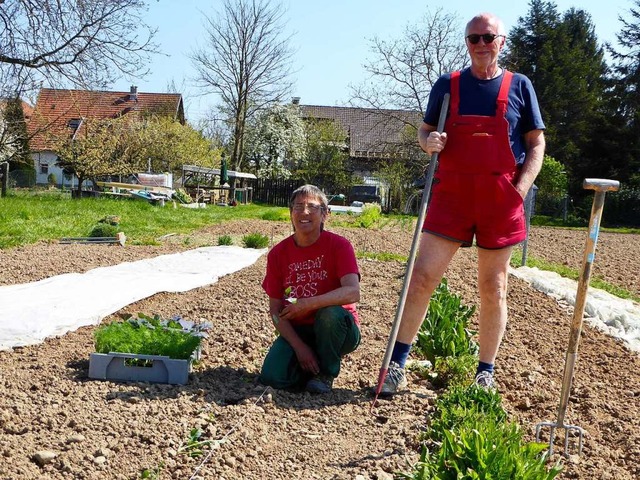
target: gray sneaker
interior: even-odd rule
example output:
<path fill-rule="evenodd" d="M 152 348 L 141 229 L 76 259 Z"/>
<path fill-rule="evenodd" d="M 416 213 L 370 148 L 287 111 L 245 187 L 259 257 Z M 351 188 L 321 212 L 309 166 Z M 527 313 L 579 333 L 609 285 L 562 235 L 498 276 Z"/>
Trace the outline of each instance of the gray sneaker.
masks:
<path fill-rule="evenodd" d="M 496 383 L 494 379 L 493 374 L 487 371 L 481 371 L 476 375 L 474 383 L 480 387 L 486 390 L 496 390 Z"/>
<path fill-rule="evenodd" d="M 388 369 L 387 373 L 380 392 L 380 396 L 390 396 L 407 387 L 407 381 L 404 369 L 400 367 L 398 363 L 394 362 L 391 362 Z"/>
<path fill-rule="evenodd" d="M 328 375 L 319 374 L 315 376 L 308 381 L 306 385 L 306 391 L 312 393 L 329 393 L 332 389 L 332 384 L 334 379 Z"/>

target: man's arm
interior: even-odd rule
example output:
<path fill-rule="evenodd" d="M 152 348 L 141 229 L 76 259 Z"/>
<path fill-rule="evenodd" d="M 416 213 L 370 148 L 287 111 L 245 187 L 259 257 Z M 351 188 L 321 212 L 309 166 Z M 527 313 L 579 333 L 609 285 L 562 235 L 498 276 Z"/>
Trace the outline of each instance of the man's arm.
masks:
<path fill-rule="evenodd" d="M 535 180 L 542 166 L 545 148 L 545 140 L 543 130 L 533 130 L 528 132 L 524 135 L 524 139 L 526 148 L 526 154 L 523 166 L 517 183 L 515 187 L 524 199 Z"/>
<path fill-rule="evenodd" d="M 423 151 L 430 155 L 443 150 L 447 140 L 447 136 L 446 132 L 440 133 L 436 131 L 438 127 L 423 122 L 418 130 L 418 141 Z"/>

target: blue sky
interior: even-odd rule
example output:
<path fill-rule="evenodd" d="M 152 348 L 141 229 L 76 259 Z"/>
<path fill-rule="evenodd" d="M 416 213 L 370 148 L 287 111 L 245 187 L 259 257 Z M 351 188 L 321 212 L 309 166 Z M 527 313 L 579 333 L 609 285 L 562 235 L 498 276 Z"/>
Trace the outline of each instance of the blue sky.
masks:
<path fill-rule="evenodd" d="M 375 36 L 385 39 L 400 38 L 406 24 L 417 22 L 430 8 L 433 13 L 438 6 L 423 0 L 283 0 L 287 22 L 285 34 L 293 34 L 295 86 L 292 96 L 300 96 L 302 104 L 329 105 L 343 105 L 349 98 L 349 85 L 360 84 L 367 76 L 362 66 L 371 55 L 368 41 Z M 221 2 L 217 0 L 161 0 L 150 2 L 147 23 L 158 28 L 157 42 L 166 56 L 155 56 L 150 66 L 152 73 L 146 79 L 122 79 L 113 86 L 113 90 L 127 91 L 133 83 L 143 92 L 165 92 L 169 83 L 173 80 L 184 97 L 187 117 L 191 122 L 200 119 L 215 101 L 214 97 L 200 96 L 193 86 L 192 78 L 195 74 L 187 55 L 198 45 L 204 45 L 203 15 L 213 15 L 220 7 Z M 631 0 L 586 1 L 555 0 L 558 10 L 563 12 L 572 7 L 582 8 L 591 14 L 600 41 L 615 42 L 615 35 L 620 29 L 619 15 L 628 16 L 627 12 L 635 3 Z M 512 0 L 491 2 L 489 10 L 502 18 L 508 31 L 516 24 L 519 17 L 526 15 L 529 9 L 528 3 Z M 468 0 L 448 0 L 442 7 L 445 12 L 458 15 L 461 25 L 486 7 Z"/>

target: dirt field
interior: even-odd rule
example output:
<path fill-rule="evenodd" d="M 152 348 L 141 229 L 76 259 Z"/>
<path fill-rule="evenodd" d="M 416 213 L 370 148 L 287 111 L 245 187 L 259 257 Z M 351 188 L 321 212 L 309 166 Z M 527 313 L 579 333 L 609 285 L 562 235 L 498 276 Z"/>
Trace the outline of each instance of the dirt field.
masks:
<path fill-rule="evenodd" d="M 93 326 L 36 345 L 0 353 L 0 479 L 139 479 L 144 468 L 158 472 L 160 479 L 389 479 L 418 458 L 418 433 L 427 425 L 437 393 L 427 381 L 411 376 L 409 392 L 381 403 L 371 415 L 369 391 L 377 377 L 399 295 L 404 267 L 401 262 L 361 260 L 362 280 L 362 345 L 346 359 L 332 394 L 316 395 L 267 390 L 256 381 L 263 356 L 275 335 L 267 313 L 267 299 L 260 287 L 266 263 L 264 257 L 251 267 L 221 279 L 218 283 L 181 294 L 159 294 L 125 308 L 123 312 L 182 316 L 189 319 L 206 319 L 215 325 L 205 344 L 203 358 L 185 386 L 104 382 L 87 379 L 89 353 L 93 352 Z M 632 480 L 640 477 L 640 358 L 617 341 L 585 326 L 567 420 L 587 430 L 583 455 L 569 459 L 560 478 Z M 497 378 L 508 414 L 522 425 L 531 440 L 536 423 L 556 418 L 571 313 L 515 277 L 510 279 L 510 321 L 497 364 Z M 215 244 L 218 235 L 230 234 L 237 240 L 245 233 L 262 232 L 278 240 L 291 231 L 287 223 L 244 221 L 213 227 L 190 238 L 170 237 L 159 247 L 122 247 L 43 244 L 0 252 L 0 285 L 28 282 L 67 272 L 82 272 L 92 268 L 178 251 L 205 243 Z M 640 296 L 640 236 L 601 233 L 593 273 Z M 533 228 L 528 254 L 579 269 L 587 232 Z M 387 228 L 382 231 L 329 228 L 350 238 L 357 251 L 409 253 L 413 230 Z M 466 304 L 476 304 L 475 249 L 465 249 L 458 254 L 446 275 L 452 291 L 462 296 Z M 216 448 L 195 459 L 177 452 L 194 426 L 203 429 L 203 439 L 216 440 Z M 52 451 L 56 458 L 42 467 L 32 458 L 37 451 Z"/>

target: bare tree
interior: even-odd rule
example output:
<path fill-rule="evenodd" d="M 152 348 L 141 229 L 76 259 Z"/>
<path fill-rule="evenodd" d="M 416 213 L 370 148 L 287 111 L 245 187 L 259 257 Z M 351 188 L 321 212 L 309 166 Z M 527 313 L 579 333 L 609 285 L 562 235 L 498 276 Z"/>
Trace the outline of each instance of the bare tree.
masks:
<path fill-rule="evenodd" d="M 433 15 L 428 11 L 418 23 L 407 25 L 401 38 L 386 40 L 375 37 L 370 41 L 373 58 L 363 66 L 369 74 L 369 80 L 358 86 L 352 86 L 352 103 L 375 109 L 395 109 L 424 112 L 430 91 L 434 83 L 441 75 L 465 66 L 468 60 L 463 35 L 463 28 L 457 15 L 444 12 L 439 8 Z"/>
<path fill-rule="evenodd" d="M 282 6 L 265 0 L 223 0 L 222 10 L 216 18 L 206 17 L 205 26 L 207 33 L 207 45 L 195 49 L 190 56 L 197 73 L 196 80 L 205 93 L 218 94 L 222 103 L 220 110 L 231 119 L 233 133 L 232 139 L 231 166 L 240 171 L 244 161 L 245 121 L 257 111 L 274 102 L 281 102 L 291 86 L 290 80 L 292 51 L 289 45 L 290 37 L 282 37 L 284 26 L 282 22 L 284 11 Z"/>
<path fill-rule="evenodd" d="M 35 89 L 43 82 L 53 85 L 64 83 L 85 87 L 103 87 L 122 74 L 139 78 L 147 73 L 146 66 L 149 54 L 155 52 L 155 45 L 151 42 L 156 31 L 144 23 L 144 14 L 147 8 L 144 0 L 9 0 L 0 3 L 0 86 L 14 94 Z"/>

